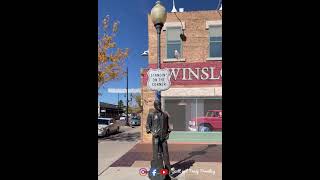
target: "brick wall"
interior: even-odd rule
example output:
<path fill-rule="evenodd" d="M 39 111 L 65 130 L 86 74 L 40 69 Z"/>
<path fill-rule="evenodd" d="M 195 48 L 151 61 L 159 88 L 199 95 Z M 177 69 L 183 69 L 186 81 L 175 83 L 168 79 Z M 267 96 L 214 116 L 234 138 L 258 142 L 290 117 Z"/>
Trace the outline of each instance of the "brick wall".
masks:
<path fill-rule="evenodd" d="M 205 62 L 208 56 L 209 42 L 209 34 L 206 28 L 206 21 L 210 21 L 221 20 L 219 13 L 215 11 L 194 11 L 190 12 L 176 13 L 180 20 L 185 23 L 185 28 L 184 32 L 188 40 L 182 42 L 182 53 L 184 59 L 185 57 L 186 62 Z M 156 30 L 151 20 L 150 15 L 148 15 L 148 33 L 149 41 L 148 39 L 149 55 L 149 64 L 157 63 L 157 35 Z M 166 31 L 161 31 L 161 61 L 166 58 Z M 172 13 L 168 13 L 166 22 L 179 22 L 176 16 Z"/>
<path fill-rule="evenodd" d="M 188 39 L 186 41 L 182 41 L 182 55 L 186 62 L 163 62 L 163 59 L 166 59 L 166 31 L 161 31 L 161 63 L 187 63 L 202 62 L 206 62 L 208 57 L 209 41 L 209 33 L 206 27 L 206 21 L 210 21 L 221 20 L 219 13 L 213 10 L 211 11 L 195 11 L 179 13 L 176 13 L 180 20 L 185 23 L 185 28 L 184 33 Z M 146 133 L 145 128 L 147 116 L 150 109 L 153 108 L 153 104 L 155 97 L 154 92 L 149 90 L 146 86 L 143 85 L 142 76 L 141 78 L 141 83 L 143 107 L 143 111 L 141 119 L 141 124 L 142 142 L 147 143 L 151 142 L 151 135 Z M 149 64 L 157 64 L 157 35 L 156 30 L 151 20 L 150 15 L 148 15 L 148 40 L 149 54 L 148 58 Z M 179 22 L 176 16 L 172 13 L 167 13 L 167 18 L 166 22 Z M 181 87 L 177 85 L 171 87 Z M 196 86 L 200 87 L 203 85 L 198 85 Z M 190 85 L 191 88 L 195 85 Z"/>
<path fill-rule="evenodd" d="M 155 93 L 152 91 L 148 90 L 146 86 L 143 86 L 141 90 L 142 91 L 143 109 L 141 120 L 141 130 L 142 135 L 141 135 L 143 143 L 144 142 L 150 142 L 151 140 L 151 135 L 146 133 L 146 128 L 145 130 L 146 124 L 146 122 L 148 114 L 150 109 L 153 108 L 153 104 L 155 97 Z"/>

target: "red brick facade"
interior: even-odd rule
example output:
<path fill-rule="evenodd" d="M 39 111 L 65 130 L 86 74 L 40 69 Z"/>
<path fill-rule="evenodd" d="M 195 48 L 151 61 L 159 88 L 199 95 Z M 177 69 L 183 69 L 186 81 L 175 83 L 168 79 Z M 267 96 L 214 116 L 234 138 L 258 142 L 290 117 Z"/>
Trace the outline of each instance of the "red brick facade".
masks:
<path fill-rule="evenodd" d="M 186 41 L 182 41 L 182 53 L 183 62 L 166 62 L 166 31 L 163 30 L 161 34 L 161 64 L 162 68 L 189 68 L 196 73 L 199 71 L 198 77 L 193 75 L 192 80 L 189 80 L 189 69 L 187 69 L 185 80 L 182 80 L 183 70 L 181 69 L 177 76 L 177 80 L 171 79 L 172 87 L 212 87 L 221 87 L 222 81 L 222 61 L 208 60 L 209 48 L 209 33 L 206 24 L 209 21 L 221 21 L 221 17 L 217 11 L 211 10 L 209 11 L 196 11 L 176 13 L 179 18 L 185 25 L 184 33 L 187 38 Z M 153 106 L 155 96 L 153 91 L 148 90 L 146 83 L 147 79 L 146 70 L 141 71 L 141 85 L 143 109 L 141 125 L 142 141 L 145 142 L 150 142 L 151 138 L 145 131 L 146 118 L 149 111 Z M 148 60 L 150 68 L 156 68 L 157 58 L 157 34 L 149 14 L 148 17 L 148 37 L 149 55 Z M 171 22 L 181 24 L 174 13 L 167 13 L 167 18 L 166 23 Z M 208 73 L 208 78 L 203 71 L 204 71 Z M 204 70 L 203 68 L 209 68 Z M 211 77 L 211 72 L 213 73 Z"/>

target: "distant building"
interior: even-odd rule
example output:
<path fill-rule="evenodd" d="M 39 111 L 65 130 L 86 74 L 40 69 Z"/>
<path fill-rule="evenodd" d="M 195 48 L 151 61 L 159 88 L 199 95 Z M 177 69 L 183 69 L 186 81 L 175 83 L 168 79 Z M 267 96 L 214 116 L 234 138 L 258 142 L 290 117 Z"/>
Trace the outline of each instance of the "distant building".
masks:
<path fill-rule="evenodd" d="M 123 112 L 124 114 L 124 112 L 123 108 L 118 108 L 117 105 L 110 104 L 102 102 L 100 102 L 99 105 L 99 117 L 104 118 L 115 118 L 122 114 Z"/>

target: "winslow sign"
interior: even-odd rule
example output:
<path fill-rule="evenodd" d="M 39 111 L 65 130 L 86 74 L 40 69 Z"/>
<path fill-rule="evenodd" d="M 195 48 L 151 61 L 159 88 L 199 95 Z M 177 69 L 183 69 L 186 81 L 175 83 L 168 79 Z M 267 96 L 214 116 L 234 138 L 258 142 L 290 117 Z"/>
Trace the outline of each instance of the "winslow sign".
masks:
<path fill-rule="evenodd" d="M 221 84 L 222 82 L 222 63 L 220 62 L 206 62 L 202 63 L 190 63 L 168 64 L 164 64 L 161 68 L 166 69 L 169 71 L 169 78 L 172 85 L 189 85 L 206 84 L 210 85 L 215 84 Z M 146 85 L 149 79 L 147 75 L 146 77 L 146 72 L 143 77 L 143 83 Z M 154 65 L 150 65 L 151 70 L 153 66 Z"/>
<path fill-rule="evenodd" d="M 181 80 L 185 81 L 186 80 L 190 80 L 188 81 L 195 79 L 200 80 L 198 79 L 205 80 L 217 80 L 222 78 L 222 70 L 221 68 L 219 74 L 215 76 L 214 70 L 215 72 L 215 67 L 205 67 L 203 68 L 193 68 L 195 69 L 189 68 L 169 68 L 171 69 L 170 78 L 171 79 L 177 80 L 179 72 L 182 71 L 182 76 Z"/>

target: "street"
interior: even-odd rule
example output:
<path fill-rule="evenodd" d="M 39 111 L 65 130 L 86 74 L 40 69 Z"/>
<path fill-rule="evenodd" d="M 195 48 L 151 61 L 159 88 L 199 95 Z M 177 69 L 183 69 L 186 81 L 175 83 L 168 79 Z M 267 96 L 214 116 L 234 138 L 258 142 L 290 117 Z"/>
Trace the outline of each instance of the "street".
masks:
<path fill-rule="evenodd" d="M 100 138 L 98 138 L 98 176 L 103 175 L 105 171 L 109 168 L 109 166 L 127 152 L 135 145 L 140 141 L 140 133 L 141 129 L 140 126 L 131 127 L 125 126 L 121 126 L 120 129 L 120 133 L 114 134 L 111 135 L 106 137 Z"/>

